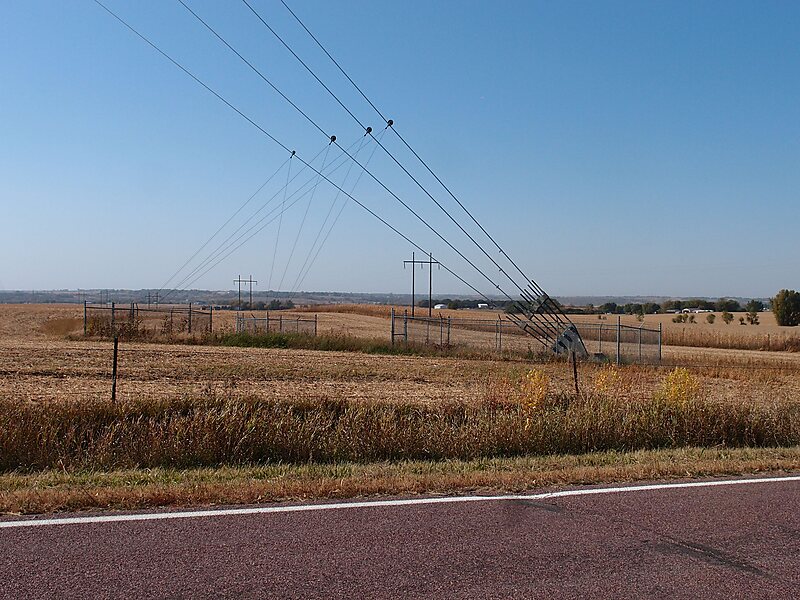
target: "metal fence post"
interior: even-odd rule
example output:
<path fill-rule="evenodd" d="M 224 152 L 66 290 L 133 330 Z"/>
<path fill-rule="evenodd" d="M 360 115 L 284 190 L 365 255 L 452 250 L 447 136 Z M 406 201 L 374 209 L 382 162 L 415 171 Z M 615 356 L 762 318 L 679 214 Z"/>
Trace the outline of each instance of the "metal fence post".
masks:
<path fill-rule="evenodd" d="M 448 317 L 447 332 L 447 345 L 450 346 L 450 342 L 451 324 L 451 317 Z"/>
<path fill-rule="evenodd" d="M 209 319 L 209 333 L 213 333 L 213 305 L 210 306 Z"/>
<path fill-rule="evenodd" d="M 83 331 L 85 337 L 87 334 L 87 303 L 84 299 L 83 316 Z"/>
<path fill-rule="evenodd" d="M 315 338 L 317 336 L 318 326 L 318 316 L 316 313 L 314 316 L 314 334 Z"/>
<path fill-rule="evenodd" d="M 408 342 L 408 315 L 407 310 L 404 310 L 404 343 L 407 344 Z"/>
<path fill-rule="evenodd" d="M 502 352 L 502 344 L 503 328 L 503 324 L 502 319 L 498 319 L 499 342 L 499 351 Z"/>
<path fill-rule="evenodd" d="M 638 347 L 639 363 L 643 362 L 642 361 L 642 326 L 639 327 L 638 338 Z"/>
<path fill-rule="evenodd" d="M 393 306 L 391 309 L 391 345 L 394 345 L 395 337 L 395 309 Z"/>
<path fill-rule="evenodd" d="M 621 363 L 620 348 L 621 350 L 621 318 L 618 314 L 617 324 L 616 341 L 616 364 L 618 367 Z"/>
<path fill-rule="evenodd" d="M 111 333 L 113 337 L 115 334 L 115 304 L 113 301 L 111 304 Z"/>
<path fill-rule="evenodd" d="M 189 302 L 188 307 L 188 333 L 191 334 L 192 332 L 192 302 Z"/>
<path fill-rule="evenodd" d="M 113 356 L 112 379 L 112 388 L 111 401 L 115 403 L 116 397 L 117 368 L 118 350 L 118 337 L 115 335 L 113 339 Z"/>
<path fill-rule="evenodd" d="M 662 323 L 659 323 L 658 340 L 658 362 L 660 363 L 662 359 Z"/>
<path fill-rule="evenodd" d="M 598 353 L 602 354 L 602 323 L 600 323 L 599 326 L 599 333 L 598 338 L 599 344 Z"/>

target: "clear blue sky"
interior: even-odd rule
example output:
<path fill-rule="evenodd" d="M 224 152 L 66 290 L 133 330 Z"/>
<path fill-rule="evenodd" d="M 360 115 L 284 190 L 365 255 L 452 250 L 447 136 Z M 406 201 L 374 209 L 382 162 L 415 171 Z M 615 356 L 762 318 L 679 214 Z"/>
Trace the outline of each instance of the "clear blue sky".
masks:
<path fill-rule="evenodd" d="M 782 287 L 800 287 L 800 42 L 800 4 L 793 2 L 640 2 L 290 1 L 291 5 L 380 108 L 518 262 L 553 295 L 770 295 Z M 159 287 L 278 166 L 287 154 L 112 19 L 90 0 L 5 0 L 0 33 L 0 289 L 119 287 Z M 326 146 L 324 138 L 175 2 L 107 0 L 114 9 L 307 160 Z M 302 286 L 308 290 L 407 291 L 410 277 L 401 264 L 414 250 L 351 202 Z M 355 124 L 238 1 L 189 0 L 190 4 L 345 147 L 362 136 Z M 380 120 L 333 68 L 277 0 L 251 0 L 363 121 L 380 130 Z M 493 290 L 366 177 L 353 193 L 481 290 Z M 264 290 L 272 268 L 277 221 L 191 287 L 229 289 L 236 274 L 253 275 Z M 369 167 L 483 267 L 488 263 L 379 150 Z M 294 278 L 336 191 L 324 183 L 317 190 L 283 288 Z M 277 287 L 304 212 L 306 198 L 284 214 L 271 287 Z M 238 217 L 257 207 L 284 184 L 286 169 Z M 466 289 L 441 271 L 434 287 L 450 294 Z M 385 144 L 419 170 L 390 135 Z M 449 208 L 454 205 L 438 187 L 430 187 Z"/>

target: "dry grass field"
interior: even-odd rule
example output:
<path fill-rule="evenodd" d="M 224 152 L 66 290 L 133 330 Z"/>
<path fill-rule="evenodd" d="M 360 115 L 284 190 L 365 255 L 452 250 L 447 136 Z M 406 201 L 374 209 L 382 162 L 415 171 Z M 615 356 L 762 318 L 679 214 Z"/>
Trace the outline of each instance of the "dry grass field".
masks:
<path fill-rule="evenodd" d="M 800 351 L 800 327 L 785 327 L 777 325 L 773 312 L 761 312 L 758 325 L 740 324 L 739 319 L 746 317 L 746 313 L 733 313 L 734 319 L 730 324 L 725 324 L 720 313 L 714 313 L 715 319 L 712 325 L 706 319 L 708 312 L 695 315 L 696 323 L 673 323 L 673 314 L 662 314 L 646 315 L 641 322 L 634 315 L 619 315 L 622 325 L 657 329 L 661 325 L 664 335 L 664 344 L 668 346 L 678 346 L 752 350 Z M 299 310 L 329 314 L 354 315 L 389 318 L 391 307 L 379 305 L 355 305 L 343 304 L 307 307 Z M 490 310 L 445 310 L 432 311 L 434 316 L 495 321 L 503 314 Z M 618 315 L 570 315 L 570 319 L 577 322 L 616 324 Z M 408 307 L 396 306 L 397 314 L 402 314 Z M 418 316 L 427 316 L 427 309 L 418 309 Z"/>
<path fill-rule="evenodd" d="M 575 396 L 571 371 L 565 363 L 389 355 L 285 349 L 123 342 L 120 348 L 117 404 L 110 405 L 112 343 L 80 339 L 82 307 L 73 305 L 0 305 L 0 400 L 4 473 L 0 473 L 0 510 L 28 511 L 99 506 L 122 507 L 368 494 L 483 489 L 525 489 L 552 482 L 582 482 L 800 468 L 800 353 L 669 347 L 664 360 L 689 367 L 689 384 L 669 382 L 671 367 L 631 366 L 619 370 L 586 363 L 579 371 L 582 400 L 563 405 Z M 388 337 L 388 319 L 376 309 L 363 316 L 359 307 L 319 313 L 320 332 L 359 337 Z M 234 313 L 215 314 L 215 328 L 233 328 Z M 285 429 L 266 430 L 265 423 L 285 423 Z M 548 458 L 546 449 L 570 456 Z"/>

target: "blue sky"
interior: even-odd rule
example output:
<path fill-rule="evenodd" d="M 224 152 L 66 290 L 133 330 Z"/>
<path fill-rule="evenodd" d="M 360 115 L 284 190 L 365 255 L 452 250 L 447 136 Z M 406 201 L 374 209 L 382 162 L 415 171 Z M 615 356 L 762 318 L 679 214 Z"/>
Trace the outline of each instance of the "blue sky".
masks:
<path fill-rule="evenodd" d="M 798 287 L 800 156 L 800 5 L 793 2 L 363 2 L 291 1 L 291 6 L 410 142 L 524 270 L 555 295 L 773 295 L 780 287 Z M 0 289 L 159 287 L 287 159 L 286 153 L 89 1 L 5 0 L 0 29 Z M 325 150 L 326 140 L 173 0 L 107 1 L 108 5 L 306 160 Z M 414 248 L 350 202 L 301 286 L 307 290 L 408 291 L 410 276 L 402 265 Z M 363 133 L 240 2 L 186 1 L 345 147 L 360 140 Z M 191 286 L 229 290 L 236 275 L 254 275 L 262 289 L 293 281 L 337 191 L 321 182 L 298 237 L 308 195 L 276 221 Z M 382 130 L 380 121 L 276 0 L 250 0 L 364 123 Z M 483 292 L 492 286 L 365 176 L 352 193 Z M 424 194 L 378 149 L 369 168 L 495 280 L 498 272 L 447 220 Z M 389 133 L 382 140 L 448 208 L 455 206 Z M 234 220 L 230 231 L 274 193 L 279 205 L 286 168 Z M 434 286 L 444 293 L 465 292 L 467 288 L 444 272 L 436 272 Z M 350 190 L 356 171 L 342 187 Z"/>

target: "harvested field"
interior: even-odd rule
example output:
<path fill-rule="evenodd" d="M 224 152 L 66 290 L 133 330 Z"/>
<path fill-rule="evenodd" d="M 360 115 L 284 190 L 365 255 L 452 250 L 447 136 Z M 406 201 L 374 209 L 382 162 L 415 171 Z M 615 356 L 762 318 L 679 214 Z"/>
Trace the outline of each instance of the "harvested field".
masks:
<path fill-rule="evenodd" d="M 800 351 L 800 327 L 779 327 L 772 312 L 760 312 L 758 325 L 739 325 L 739 317 L 745 318 L 747 313 L 733 313 L 734 319 L 731 324 L 725 324 L 721 318 L 721 313 L 715 313 L 715 323 L 709 324 L 706 320 L 707 313 L 695 314 L 696 323 L 674 323 L 672 314 L 646 315 L 642 322 L 632 315 L 620 315 L 621 324 L 633 327 L 641 326 L 652 328 L 663 327 L 664 345 L 677 346 L 779 351 Z M 345 305 L 323 305 L 296 309 L 301 311 L 343 315 L 361 315 L 367 317 L 389 318 L 391 307 L 378 305 Z M 495 321 L 503 314 L 490 310 L 445 310 L 432 311 L 435 316 L 476 319 Z M 618 315 L 568 315 L 575 322 L 616 324 Z M 418 309 L 418 315 L 427 316 L 427 309 Z M 398 315 L 409 307 L 397 306 Z"/>
<path fill-rule="evenodd" d="M 26 428 L 5 425 L 4 471 L 27 470 L 32 482 L 58 468 L 67 480 L 83 481 L 81 473 L 120 469 L 185 467 L 259 469 L 263 461 L 289 461 L 285 469 L 306 469 L 316 458 L 369 465 L 374 460 L 500 460 L 504 456 L 530 456 L 558 452 L 697 446 L 795 447 L 800 435 L 800 353 L 673 347 L 665 349 L 665 361 L 690 366 L 690 404 L 682 405 L 680 384 L 674 391 L 665 381 L 671 367 L 633 366 L 617 369 L 585 363 L 579 370 L 580 399 L 575 397 L 571 369 L 565 363 L 364 354 L 349 352 L 125 342 L 120 345 L 117 405 L 110 405 L 112 343 L 72 338 L 81 306 L 0 306 L 0 409 L 8 423 L 26 423 Z M 270 483 L 254 486 L 238 478 L 220 481 L 213 472 L 201 476 L 214 484 L 198 497 L 196 484 L 148 483 L 146 494 L 126 476 L 118 487 L 96 473 L 98 496 L 117 506 L 251 499 L 258 489 L 267 499 L 304 493 L 335 496 L 328 482 L 333 463 L 285 489 Z M 367 486 L 359 475 L 341 494 L 392 491 L 415 480 L 414 489 L 443 491 L 476 482 L 498 486 L 532 485 L 526 477 L 478 476 L 479 467 L 471 466 L 474 475 L 424 479 L 387 477 Z M 82 492 L 31 492 L 19 487 L 24 478 L 0 475 L 0 498 L 6 507 L 87 507 L 85 484 L 76 483 Z M 349 313 L 321 313 L 319 329 L 341 335 L 375 337 L 386 330 L 387 318 Z M 754 468 L 795 468 L 796 456 L 793 450 L 776 462 L 715 459 L 712 472 L 747 471 Z M 286 427 L 269 433 L 270 415 L 284 415 Z M 260 438 L 246 441 L 250 414 Z M 310 421 L 285 416 L 307 411 Z M 673 409 L 662 403 L 675 392 Z M 167 442 L 180 439 L 187 450 Z M 578 477 L 592 478 L 583 466 Z M 619 477 L 635 476 L 623 468 Z M 678 471 L 658 467 L 666 475 Z M 377 438 L 368 431 L 385 431 Z M 279 439 L 290 434 L 296 442 Z M 533 367 L 535 378 L 525 378 Z"/>

